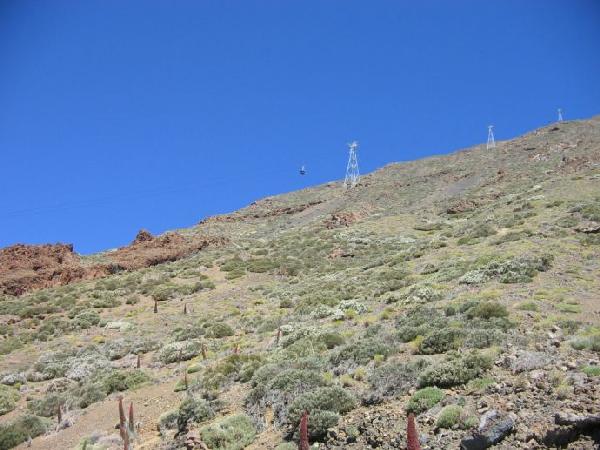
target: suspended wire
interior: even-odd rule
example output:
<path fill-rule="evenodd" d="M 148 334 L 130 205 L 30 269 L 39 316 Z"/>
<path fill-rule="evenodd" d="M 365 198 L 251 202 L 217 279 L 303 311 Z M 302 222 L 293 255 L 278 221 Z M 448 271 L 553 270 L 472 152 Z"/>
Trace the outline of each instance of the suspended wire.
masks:
<path fill-rule="evenodd" d="M 54 205 L 47 205 L 10 211 L 4 214 L 0 214 L 0 220 L 9 219 L 58 211 L 75 210 L 108 205 L 120 202 L 124 200 L 133 201 L 148 198 L 153 198 L 161 196 L 184 192 L 191 192 L 200 188 L 204 188 L 221 185 L 231 181 L 235 177 L 227 176 L 208 181 L 176 186 L 166 186 L 156 189 L 152 189 L 126 193 L 117 193 L 92 199 Z M 263 168 L 262 170 L 251 170 L 254 175 L 264 176 L 280 174 L 280 171 L 276 170 Z"/>

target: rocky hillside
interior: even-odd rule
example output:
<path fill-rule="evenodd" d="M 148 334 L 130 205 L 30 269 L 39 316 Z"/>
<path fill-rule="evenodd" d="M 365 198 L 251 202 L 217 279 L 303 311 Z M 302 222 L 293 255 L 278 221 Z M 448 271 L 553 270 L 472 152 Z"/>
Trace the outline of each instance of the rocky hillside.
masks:
<path fill-rule="evenodd" d="M 363 177 L 359 186 L 347 191 L 337 182 L 261 200 L 237 212 L 203 220 L 197 226 L 156 237 L 142 232 L 130 246 L 83 259 L 68 246 L 14 246 L 0 252 L 0 450 L 15 447 L 81 449 L 129 448 L 142 449 L 297 449 L 302 421 L 313 448 L 334 449 L 407 448 L 407 416 L 414 414 L 420 449 L 599 448 L 600 439 L 600 118 L 554 124 L 500 144 L 492 152 L 478 146 L 449 155 L 387 166 Z"/>

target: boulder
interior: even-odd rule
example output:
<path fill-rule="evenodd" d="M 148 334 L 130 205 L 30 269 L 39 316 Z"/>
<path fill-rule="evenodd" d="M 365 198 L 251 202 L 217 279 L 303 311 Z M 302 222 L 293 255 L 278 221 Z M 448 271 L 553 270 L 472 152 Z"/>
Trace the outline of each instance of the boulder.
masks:
<path fill-rule="evenodd" d="M 550 355 L 542 352 L 526 351 L 522 351 L 511 357 L 507 357 L 504 365 L 513 371 L 513 373 L 519 373 L 544 368 L 552 362 Z"/>
<path fill-rule="evenodd" d="M 151 241 L 155 238 L 154 237 L 150 232 L 144 229 L 141 229 L 137 234 L 132 244 L 133 245 L 143 242 Z"/>
<path fill-rule="evenodd" d="M 504 413 L 500 413 L 496 410 L 490 410 L 481 417 L 479 426 L 477 432 L 462 439 L 460 446 L 461 450 L 484 450 L 502 441 L 507 435 L 511 433 L 514 427 L 514 421 L 510 416 Z"/>

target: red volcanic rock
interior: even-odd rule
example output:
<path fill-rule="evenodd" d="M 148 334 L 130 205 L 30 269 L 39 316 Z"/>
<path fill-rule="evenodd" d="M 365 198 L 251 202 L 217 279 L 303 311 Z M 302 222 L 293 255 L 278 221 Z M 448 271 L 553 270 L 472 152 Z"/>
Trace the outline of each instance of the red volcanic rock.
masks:
<path fill-rule="evenodd" d="M 203 249 L 210 245 L 223 245 L 226 239 L 200 236 L 183 236 L 177 233 L 169 233 L 155 238 L 148 231 L 141 230 L 132 244 L 103 255 L 105 262 L 92 266 L 83 263 L 79 255 L 74 252 L 72 244 L 16 245 L 0 250 L 0 294 L 21 295 L 29 291 L 66 284 L 87 279 L 100 278 L 124 270 L 133 270 L 183 258 Z"/>
<path fill-rule="evenodd" d="M 360 219 L 359 214 L 352 212 L 340 212 L 331 215 L 328 219 L 324 222 L 327 229 L 332 229 L 342 227 L 348 227 Z"/>
<path fill-rule="evenodd" d="M 476 202 L 466 199 L 462 199 L 447 207 L 447 211 L 446 209 L 447 214 L 459 214 L 465 212 L 474 210 L 478 206 Z"/>
<path fill-rule="evenodd" d="M 134 240 L 131 245 L 134 245 L 143 242 L 151 241 L 155 238 L 154 237 L 150 232 L 144 229 L 141 229 L 137 234 Z"/>
<path fill-rule="evenodd" d="M 69 244 L 58 244 L 28 245 L 18 244 L 0 250 L 0 293 L 19 295 L 32 290 L 64 284 L 88 278 L 109 274 L 108 268 L 98 267 L 82 268 L 79 255 L 73 252 L 73 246 Z"/>
<path fill-rule="evenodd" d="M 132 245 L 120 248 L 107 255 L 111 262 L 127 270 L 132 270 L 151 266 L 166 262 L 174 261 L 190 255 L 211 245 L 220 245 L 226 242 L 221 238 L 213 238 L 202 236 L 184 236 L 178 233 L 167 233 L 161 236 L 154 237 L 150 240 L 136 240 Z"/>

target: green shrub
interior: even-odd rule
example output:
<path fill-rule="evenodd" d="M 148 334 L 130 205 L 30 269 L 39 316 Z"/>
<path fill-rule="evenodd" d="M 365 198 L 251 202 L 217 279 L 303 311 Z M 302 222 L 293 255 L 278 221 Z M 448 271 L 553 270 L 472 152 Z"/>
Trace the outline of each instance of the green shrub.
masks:
<path fill-rule="evenodd" d="M 468 238 L 479 238 L 491 236 L 497 233 L 496 229 L 491 225 L 487 223 L 479 223 L 474 225 L 473 225 L 463 231 L 463 235 Z"/>
<path fill-rule="evenodd" d="M 20 397 L 19 392 L 15 389 L 4 385 L 0 385 L 0 415 L 3 415 L 11 411 L 15 408 L 16 404 Z"/>
<path fill-rule="evenodd" d="M 445 316 L 450 317 L 456 315 L 457 311 L 455 306 L 453 305 L 447 305 L 444 310 L 444 312 Z"/>
<path fill-rule="evenodd" d="M 487 388 L 495 383 L 494 379 L 490 377 L 483 377 L 481 378 L 477 378 L 473 379 L 468 382 L 467 387 L 468 391 L 478 393 L 484 393 L 487 389 Z"/>
<path fill-rule="evenodd" d="M 98 382 L 86 382 L 79 387 L 73 391 L 74 403 L 80 408 L 84 409 L 93 404 L 97 402 L 101 401 L 107 396 L 106 387 Z"/>
<path fill-rule="evenodd" d="M 461 246 L 464 245 L 474 245 L 478 243 L 479 241 L 479 239 L 466 236 L 463 236 L 457 240 L 457 245 Z"/>
<path fill-rule="evenodd" d="M 600 376 L 600 366 L 586 366 L 581 369 L 583 373 L 584 373 L 590 377 L 595 377 Z"/>
<path fill-rule="evenodd" d="M 181 361 L 187 361 L 200 353 L 201 349 L 201 344 L 197 341 L 183 341 L 181 342 L 176 342 L 165 345 L 159 351 L 157 356 L 160 361 L 166 364 Z"/>
<path fill-rule="evenodd" d="M 417 390 L 410 399 L 406 408 L 407 411 L 419 414 L 430 409 L 442 400 L 445 395 L 444 391 L 435 387 L 427 387 L 422 389 Z"/>
<path fill-rule="evenodd" d="M 175 328 L 172 332 L 172 336 L 175 341 L 186 341 L 192 339 L 196 339 L 204 335 L 206 331 L 204 328 L 198 325 L 190 325 L 186 327 L 179 327 Z"/>
<path fill-rule="evenodd" d="M 521 240 L 528 237 L 532 234 L 530 231 L 516 232 L 513 231 L 499 237 L 493 241 L 493 245 L 500 245 L 507 242 L 513 242 Z"/>
<path fill-rule="evenodd" d="M 286 357 L 293 360 L 301 358 L 308 357 L 321 354 L 326 352 L 327 348 L 324 342 L 314 340 L 312 337 L 305 337 L 296 341 L 292 344 L 286 347 L 285 352 Z"/>
<path fill-rule="evenodd" d="M 91 305 L 94 308 L 113 308 L 118 306 L 121 304 L 116 295 L 112 294 L 104 294 L 102 297 L 92 300 Z"/>
<path fill-rule="evenodd" d="M 424 338 L 420 345 L 419 352 L 427 355 L 444 353 L 450 350 L 459 348 L 464 337 L 465 333 L 463 330 L 452 328 L 444 328 L 435 330 L 426 336 Z"/>
<path fill-rule="evenodd" d="M 138 303 L 139 303 L 140 299 L 139 296 L 135 295 L 128 296 L 125 302 L 128 305 L 134 305 Z"/>
<path fill-rule="evenodd" d="M 69 367 L 69 359 L 73 357 L 75 353 L 75 351 L 71 349 L 68 350 L 51 353 L 43 353 L 33 367 L 34 371 L 41 373 L 44 379 L 52 379 L 58 377 L 64 377 Z"/>
<path fill-rule="evenodd" d="M 287 348 L 298 341 L 302 341 L 304 345 L 308 345 L 312 346 L 320 344 L 327 349 L 331 349 L 344 343 L 344 337 L 338 333 L 332 332 L 322 331 L 316 328 L 300 328 L 284 338 L 282 341 L 282 347 Z"/>
<path fill-rule="evenodd" d="M 204 427 L 200 429 L 200 435 L 202 440 L 210 449 L 217 450 L 241 450 L 254 441 L 256 434 L 256 429 L 252 421 L 248 416 L 240 414 L 228 417 L 212 425 Z"/>
<path fill-rule="evenodd" d="M 572 386 L 565 383 L 562 383 L 556 387 L 554 391 L 555 391 L 556 398 L 560 400 L 564 400 L 568 398 L 573 394 L 574 390 Z"/>
<path fill-rule="evenodd" d="M 398 395 L 403 395 L 416 385 L 418 375 L 430 364 L 425 359 L 417 359 L 413 361 L 407 362 L 392 361 L 375 369 L 369 378 L 369 382 L 377 394 L 382 396 L 391 397 Z"/>
<path fill-rule="evenodd" d="M 246 410 L 252 412 L 260 417 L 266 406 L 270 405 L 273 409 L 276 424 L 281 426 L 287 423 L 288 406 L 303 393 L 312 391 L 326 384 L 322 372 L 322 365 L 312 359 L 304 359 L 294 363 L 294 367 L 289 367 L 289 361 L 280 364 L 267 364 L 255 371 L 251 381 L 253 388 L 246 400 Z"/>
<path fill-rule="evenodd" d="M 65 393 L 52 392 L 47 394 L 45 397 L 38 399 L 30 399 L 27 404 L 28 409 L 38 416 L 51 417 L 56 416 L 59 405 L 65 404 L 67 400 L 67 394 Z"/>
<path fill-rule="evenodd" d="M 24 319 L 25 318 L 40 318 L 40 316 L 46 316 L 50 314 L 59 312 L 59 309 L 57 307 L 50 305 L 46 305 L 40 304 L 42 305 L 37 305 L 29 306 L 24 308 L 19 312 L 19 316 Z"/>
<path fill-rule="evenodd" d="M 159 302 L 166 301 L 170 299 L 174 296 L 174 292 L 173 287 L 169 286 L 159 286 L 152 291 L 151 295 L 152 299 Z"/>
<path fill-rule="evenodd" d="M 177 428 L 177 423 L 179 415 L 178 410 L 173 410 L 163 413 L 159 418 L 159 425 L 160 429 L 166 429 L 168 430 Z"/>
<path fill-rule="evenodd" d="M 600 222 L 600 202 L 597 201 L 596 203 L 589 203 L 581 207 L 579 211 L 583 218 L 591 221 Z"/>
<path fill-rule="evenodd" d="M 484 301 L 479 303 L 475 306 L 471 308 L 467 311 L 467 317 L 471 319 L 475 317 L 487 320 L 493 318 L 503 318 L 508 316 L 508 312 L 507 308 L 503 305 L 497 302 L 491 301 Z"/>
<path fill-rule="evenodd" d="M 311 369 L 297 369 L 293 368 L 284 370 L 276 374 L 271 380 L 270 385 L 272 389 L 287 392 L 291 392 L 299 390 L 319 387 L 323 385 L 324 381 L 321 374 Z M 256 382 L 257 378 L 253 376 L 253 381 Z"/>
<path fill-rule="evenodd" d="M 308 411 L 310 415 L 310 423 L 309 432 L 312 438 L 319 439 L 326 435 L 327 429 L 337 424 L 337 419 L 339 414 L 343 414 L 353 409 L 356 405 L 356 401 L 352 395 L 347 391 L 339 387 L 323 387 L 313 391 L 302 395 L 295 399 L 291 405 L 288 412 L 288 416 L 291 422 L 297 426 L 303 411 Z"/>
<path fill-rule="evenodd" d="M 292 404 L 289 409 L 289 416 L 292 422 L 299 423 L 302 412 L 306 410 L 310 413 L 315 410 L 328 410 L 343 414 L 353 409 L 356 405 L 356 401 L 353 395 L 349 391 L 336 386 L 331 387 L 322 387 L 298 397 Z"/>
<path fill-rule="evenodd" d="M 430 303 L 440 301 L 443 297 L 443 292 L 427 284 L 420 284 L 411 287 L 405 295 L 406 301 L 413 303 Z"/>
<path fill-rule="evenodd" d="M 189 295 L 200 290 L 204 288 L 206 282 L 200 282 L 193 285 L 177 285 L 169 282 L 155 287 L 152 291 L 151 294 L 152 299 L 160 302 L 169 300 L 175 298 L 179 296 Z"/>
<path fill-rule="evenodd" d="M 71 321 L 71 325 L 76 329 L 87 329 L 99 324 L 101 319 L 100 315 L 96 311 L 92 310 L 83 310 L 74 317 Z"/>
<path fill-rule="evenodd" d="M 242 259 L 238 257 L 234 257 L 220 264 L 220 270 L 227 272 L 237 271 L 244 272 L 245 270 L 245 265 Z"/>
<path fill-rule="evenodd" d="M 492 367 L 492 358 L 477 352 L 451 358 L 428 369 L 419 377 L 418 381 L 419 387 L 431 386 L 446 387 L 450 387 L 463 384 L 479 376 Z"/>
<path fill-rule="evenodd" d="M 323 343 L 327 349 L 332 349 L 343 344 L 345 340 L 341 334 L 333 332 L 328 333 L 324 333 L 317 337 Z"/>
<path fill-rule="evenodd" d="M 463 411 L 461 406 L 456 405 L 448 405 L 443 408 L 440 412 L 437 418 L 436 423 L 436 428 L 443 428 L 448 429 L 460 423 L 461 417 Z"/>
<path fill-rule="evenodd" d="M 21 416 L 21 417 L 10 423 L 0 424 L 0 450 L 7 450 L 13 448 L 26 441 L 29 437 L 34 438 L 47 432 L 51 426 L 51 421 L 46 419 L 30 415 Z"/>
<path fill-rule="evenodd" d="M 246 262 L 246 268 L 249 272 L 260 273 L 264 273 L 272 270 L 278 267 L 278 263 L 276 261 L 265 258 L 261 258 L 257 259 L 251 259 Z"/>
<path fill-rule="evenodd" d="M 600 234 L 587 234 L 585 235 L 580 237 L 579 240 L 582 245 L 587 246 L 591 246 L 600 245 Z"/>
<path fill-rule="evenodd" d="M 382 355 L 386 358 L 391 352 L 391 348 L 380 340 L 368 338 L 342 347 L 330 357 L 331 363 L 337 366 L 344 364 L 352 366 L 353 365 L 364 365 L 373 359 L 375 355 Z"/>
<path fill-rule="evenodd" d="M 209 389 L 217 389 L 227 382 L 231 381 L 248 382 L 253 376 L 256 370 L 264 364 L 264 358 L 260 355 L 233 354 L 226 357 L 217 364 L 206 369 L 202 376 L 202 387 Z"/>
<path fill-rule="evenodd" d="M 417 307 L 408 311 L 405 315 L 398 318 L 397 325 L 399 327 L 409 326 L 414 327 L 425 326 L 433 328 L 445 326 L 447 321 L 443 318 L 439 310 L 427 307 Z"/>
<path fill-rule="evenodd" d="M 529 302 L 524 302 L 520 304 L 516 307 L 520 310 L 527 311 L 531 311 L 536 312 L 534 311 L 539 311 L 539 308 L 537 303 L 531 301 Z"/>
<path fill-rule="evenodd" d="M 209 402 L 201 398 L 187 397 L 181 404 L 178 410 L 177 427 L 180 432 L 184 432 L 187 430 L 189 422 L 198 423 L 204 422 L 214 417 L 215 413 Z"/>
<path fill-rule="evenodd" d="M 316 409 L 311 412 L 309 419 L 308 433 L 310 441 L 319 440 L 324 440 L 327 434 L 327 430 L 334 427 L 338 424 L 340 415 L 334 411 L 326 410 L 320 410 Z"/>
<path fill-rule="evenodd" d="M 421 325 L 419 326 L 405 326 L 399 327 L 397 332 L 395 336 L 399 341 L 404 343 L 413 341 L 418 336 L 422 336 L 428 333 L 430 329 L 428 325 Z"/>
<path fill-rule="evenodd" d="M 279 307 L 283 309 L 289 308 L 293 308 L 294 306 L 294 304 L 292 300 L 288 298 L 283 298 L 285 299 L 281 299 L 280 302 Z"/>
<path fill-rule="evenodd" d="M 21 315 L 21 312 L 26 306 L 23 301 L 18 301 L 2 300 L 0 303 L 0 315 Z"/>
<path fill-rule="evenodd" d="M 98 281 L 95 288 L 97 290 L 103 290 L 112 291 L 116 290 L 119 286 L 119 285 L 116 279 L 112 278 L 109 278 Z"/>
<path fill-rule="evenodd" d="M 23 335 L 18 336 L 12 336 L 0 341 L 0 355 L 5 355 L 9 354 L 15 350 L 22 348 L 27 342 L 27 341 Z"/>
<path fill-rule="evenodd" d="M 575 227 L 578 223 L 578 221 L 575 217 L 571 216 L 566 216 L 556 221 L 556 225 L 562 228 L 571 228 Z"/>
<path fill-rule="evenodd" d="M 443 223 L 437 222 L 423 222 L 425 223 L 421 223 L 417 224 L 413 227 L 415 230 L 424 231 L 434 231 L 441 230 L 443 226 Z"/>
<path fill-rule="evenodd" d="M 600 333 L 595 333 L 590 335 L 578 337 L 571 341 L 571 345 L 574 349 L 579 350 L 588 349 L 593 351 L 600 352 Z"/>
<path fill-rule="evenodd" d="M 576 333 L 580 328 L 582 325 L 582 323 L 576 320 L 568 319 L 561 319 L 557 321 L 557 325 L 566 333 L 564 334 L 572 335 Z"/>
<path fill-rule="evenodd" d="M 469 330 L 463 344 L 464 347 L 471 348 L 482 349 L 501 344 L 504 340 L 506 336 L 503 332 L 497 329 L 491 327 L 489 328 L 473 328 Z"/>
<path fill-rule="evenodd" d="M 235 335 L 232 327 L 227 324 L 223 322 L 215 322 L 209 326 L 206 333 L 208 337 L 215 338 L 221 338 Z"/>
<path fill-rule="evenodd" d="M 492 261 L 484 266 L 466 273 L 458 281 L 463 284 L 478 284 L 486 282 L 492 279 L 497 279 L 503 283 L 509 283 L 530 282 L 538 272 L 545 272 L 551 266 L 552 256 L 536 256 L 524 255 L 504 261 Z"/>
<path fill-rule="evenodd" d="M 414 282 L 410 276 L 408 271 L 399 269 L 395 267 L 391 268 L 386 267 L 382 271 L 377 273 L 374 280 L 377 288 L 374 292 L 375 296 L 380 296 L 388 292 L 392 292 L 408 286 Z M 388 300 L 390 303 L 399 300 L 395 297 Z"/>
<path fill-rule="evenodd" d="M 150 377 L 144 372 L 140 370 L 127 371 L 123 370 L 119 370 L 115 371 L 112 371 L 101 379 L 102 384 L 106 393 L 109 394 L 120 391 L 130 390 L 138 387 L 144 383 L 150 381 Z"/>
<path fill-rule="evenodd" d="M 70 326 L 69 322 L 60 317 L 50 317 L 43 320 L 37 332 L 37 338 L 41 341 L 46 341 L 53 337 L 62 333 L 67 330 Z"/>

